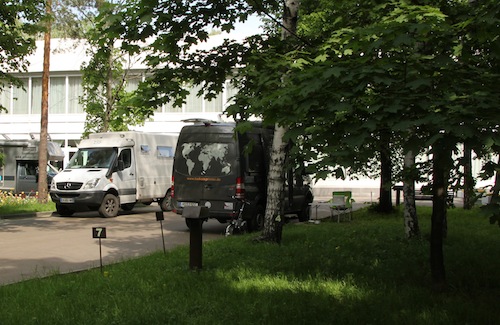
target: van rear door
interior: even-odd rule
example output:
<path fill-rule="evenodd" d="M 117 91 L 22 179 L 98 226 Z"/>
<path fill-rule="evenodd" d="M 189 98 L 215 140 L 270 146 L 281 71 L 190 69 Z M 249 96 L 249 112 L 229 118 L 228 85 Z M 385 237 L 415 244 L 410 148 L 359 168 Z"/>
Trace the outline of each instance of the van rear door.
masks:
<path fill-rule="evenodd" d="M 227 202 L 232 201 L 230 197 L 235 194 L 236 186 L 236 181 L 239 176 L 239 166 L 237 146 L 232 129 L 222 131 L 217 127 L 185 127 L 180 135 L 176 150 L 174 166 L 174 199 L 180 212 L 184 206 L 192 205 L 208 206 L 211 216 L 222 216 L 229 215 L 234 208 Z"/>

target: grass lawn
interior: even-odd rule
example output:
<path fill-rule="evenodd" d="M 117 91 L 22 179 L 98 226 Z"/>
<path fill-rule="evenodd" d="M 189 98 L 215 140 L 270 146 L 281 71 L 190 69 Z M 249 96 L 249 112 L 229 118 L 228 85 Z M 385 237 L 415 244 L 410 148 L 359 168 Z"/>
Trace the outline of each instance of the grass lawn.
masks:
<path fill-rule="evenodd" d="M 104 274 L 98 269 L 64 275 L 56 274 L 47 278 L 30 280 L 0 287 L 0 324 L 288 324 L 500 324 L 499 300 L 500 294 L 500 228 L 489 224 L 487 219 L 479 215 L 478 210 L 466 211 L 457 208 L 449 211 L 448 220 L 449 233 L 444 246 L 449 291 L 437 294 L 431 290 L 429 259 L 430 208 L 418 207 L 423 239 L 410 241 L 405 240 L 401 212 L 388 216 L 380 216 L 366 210 L 356 211 L 352 223 L 290 224 L 284 227 L 282 245 L 252 243 L 255 233 L 203 243 L 203 270 L 189 271 L 189 247 L 180 247 L 165 254 L 161 251 L 147 256 L 104 267 Z"/>

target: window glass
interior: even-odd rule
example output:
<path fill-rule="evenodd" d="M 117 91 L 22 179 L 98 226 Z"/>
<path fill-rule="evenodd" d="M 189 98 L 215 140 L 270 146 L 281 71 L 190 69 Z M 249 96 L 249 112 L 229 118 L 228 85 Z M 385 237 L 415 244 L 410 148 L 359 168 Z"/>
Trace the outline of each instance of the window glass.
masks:
<path fill-rule="evenodd" d="M 143 145 L 139 146 L 141 147 L 141 154 L 149 154 L 150 150 L 149 145 Z"/>
<path fill-rule="evenodd" d="M 205 112 L 222 112 L 223 108 L 222 107 L 222 93 L 219 93 L 216 98 L 213 99 L 209 101 L 210 100 L 205 100 Z"/>
<path fill-rule="evenodd" d="M 169 146 L 159 146 L 157 147 L 158 153 L 158 157 L 173 157 L 173 148 Z"/>
<path fill-rule="evenodd" d="M 40 77 L 35 77 L 31 79 L 32 86 L 31 84 L 31 113 L 34 114 L 40 114 L 41 112 L 42 90 L 42 78 Z"/>
<path fill-rule="evenodd" d="M 82 81 L 81 77 L 69 77 L 68 80 L 69 87 L 68 92 L 68 113 L 84 113 L 83 105 L 79 104 L 79 97 L 83 95 Z"/>
<path fill-rule="evenodd" d="M 10 100 L 11 90 L 9 86 L 7 85 L 3 85 L 5 86 L 0 86 L 0 105 L 10 111 Z"/>
<path fill-rule="evenodd" d="M 132 92 L 138 89 L 139 84 L 142 79 L 142 77 L 143 76 L 135 74 L 137 75 L 132 75 L 128 77 L 126 83 L 125 87 L 125 91 L 130 92 Z"/>
<path fill-rule="evenodd" d="M 66 101 L 65 103 L 66 86 L 65 77 L 50 77 L 49 104 L 49 113 L 62 114 L 66 112 Z"/>
<path fill-rule="evenodd" d="M 230 105 L 234 103 L 234 100 L 231 98 L 234 96 L 238 93 L 238 89 L 236 88 L 228 81 L 227 83 L 226 81 L 226 92 L 227 96 L 226 97 L 226 101 L 225 105 Z"/>
<path fill-rule="evenodd" d="M 12 110 L 14 114 L 28 114 L 28 79 L 23 78 L 21 80 L 23 83 L 26 90 L 23 89 L 19 87 L 15 87 L 13 91 L 14 102 L 13 103 L 13 110 Z"/>
<path fill-rule="evenodd" d="M 124 149 L 120 154 L 119 160 L 122 160 L 124 163 L 124 168 L 129 168 L 131 165 L 132 156 L 131 153 L 131 149 Z"/>
<path fill-rule="evenodd" d="M 229 176 L 235 173 L 234 163 L 236 158 L 236 144 L 232 142 L 184 142 L 178 145 L 175 160 L 175 168 L 178 173 L 188 176 Z"/>
<path fill-rule="evenodd" d="M 201 88 L 200 86 L 190 87 L 190 92 L 187 98 L 186 99 L 186 112 L 202 112 L 203 110 L 203 96 L 198 96 L 198 92 L 199 90 L 200 92 Z"/>
<path fill-rule="evenodd" d="M 170 102 L 169 102 L 163 105 L 164 109 L 164 112 L 181 112 L 182 110 L 182 108 L 180 107 L 174 107 L 173 102 L 174 101 Z M 161 111 L 161 108 L 158 109 Z"/>

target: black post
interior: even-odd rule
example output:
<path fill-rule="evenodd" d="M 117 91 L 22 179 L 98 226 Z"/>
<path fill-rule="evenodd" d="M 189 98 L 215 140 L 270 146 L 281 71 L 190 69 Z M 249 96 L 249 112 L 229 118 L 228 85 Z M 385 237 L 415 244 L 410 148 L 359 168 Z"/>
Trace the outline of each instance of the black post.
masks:
<path fill-rule="evenodd" d="M 203 219 L 191 219 L 190 240 L 190 260 L 189 265 L 191 270 L 197 270 L 202 268 L 202 227 Z"/>
<path fill-rule="evenodd" d="M 160 221 L 161 232 L 162 238 L 163 247 L 164 255 L 166 255 L 165 241 L 164 236 L 162 221 L 164 220 L 163 211 L 157 211 L 156 213 L 156 217 L 157 221 Z"/>
<path fill-rule="evenodd" d="M 102 252 L 101 238 L 99 238 L 99 244 L 100 260 L 100 266 L 101 274 L 103 274 L 103 267 Z"/>
<path fill-rule="evenodd" d="M 202 225 L 204 221 L 208 215 L 208 208 L 200 206 L 194 206 L 190 207 L 184 207 L 182 215 L 186 220 L 189 225 L 190 233 L 190 260 L 189 265 L 191 270 L 198 270 L 202 268 Z"/>

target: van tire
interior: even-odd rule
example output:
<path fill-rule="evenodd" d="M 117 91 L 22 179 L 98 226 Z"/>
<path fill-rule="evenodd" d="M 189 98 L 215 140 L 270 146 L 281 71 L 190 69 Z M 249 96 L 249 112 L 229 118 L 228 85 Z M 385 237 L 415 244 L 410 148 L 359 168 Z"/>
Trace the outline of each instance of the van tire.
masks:
<path fill-rule="evenodd" d="M 113 218 L 117 216 L 118 215 L 118 211 L 120 206 L 118 197 L 112 194 L 106 194 L 98 210 L 99 213 L 102 217 L 107 218 Z"/>
<path fill-rule="evenodd" d="M 262 206 L 258 206 L 256 210 L 256 212 L 251 218 L 248 223 L 248 228 L 250 232 L 262 230 L 264 225 L 265 211 L 263 207 Z"/>
<path fill-rule="evenodd" d="M 159 205 L 162 211 L 171 211 L 173 210 L 172 203 L 172 198 L 170 194 L 170 191 L 168 191 L 166 195 L 159 201 Z"/>
<path fill-rule="evenodd" d="M 61 216 L 71 216 L 73 215 L 75 211 L 72 210 L 66 206 L 60 204 L 56 204 L 56 209 L 57 213 Z"/>

